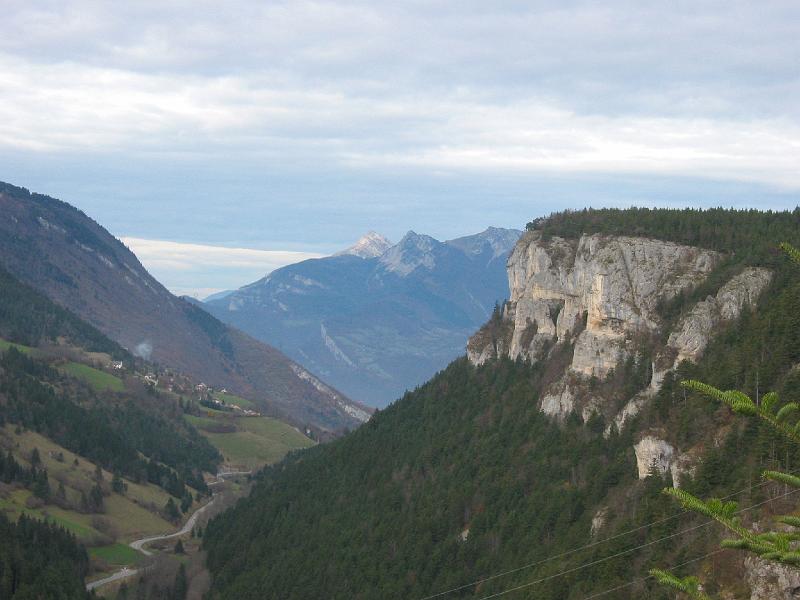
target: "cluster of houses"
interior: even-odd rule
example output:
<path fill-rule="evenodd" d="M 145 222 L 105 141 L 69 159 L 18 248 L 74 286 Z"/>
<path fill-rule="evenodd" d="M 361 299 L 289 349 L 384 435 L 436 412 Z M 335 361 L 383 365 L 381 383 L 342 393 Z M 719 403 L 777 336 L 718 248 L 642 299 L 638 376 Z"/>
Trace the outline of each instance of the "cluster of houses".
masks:
<path fill-rule="evenodd" d="M 212 387 L 202 382 L 194 384 L 185 376 L 167 369 L 160 373 L 149 371 L 145 374 L 135 373 L 133 375 L 148 385 L 164 389 L 170 392 L 183 396 L 194 396 L 197 401 L 201 400 L 217 406 L 222 410 L 231 410 L 243 416 L 262 416 L 259 412 L 240 406 L 234 403 L 228 403 L 213 396 L 216 390 Z M 114 370 L 124 370 L 124 365 L 122 361 L 112 361 L 109 366 Z M 223 388 L 217 391 L 222 394 L 228 393 L 227 389 Z"/>

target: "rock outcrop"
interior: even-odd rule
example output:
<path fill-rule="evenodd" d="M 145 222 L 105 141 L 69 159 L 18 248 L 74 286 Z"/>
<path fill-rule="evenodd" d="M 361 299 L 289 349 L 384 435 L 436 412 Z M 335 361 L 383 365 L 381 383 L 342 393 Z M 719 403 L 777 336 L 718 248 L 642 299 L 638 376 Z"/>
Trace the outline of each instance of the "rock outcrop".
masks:
<path fill-rule="evenodd" d="M 663 474 L 670 470 L 675 460 L 676 454 L 675 448 L 667 442 L 654 436 L 648 435 L 641 440 L 634 446 L 636 457 L 639 480 L 647 477 L 654 467 L 659 473 Z"/>
<path fill-rule="evenodd" d="M 797 600 L 800 596 L 800 571 L 794 568 L 785 565 L 769 562 L 757 557 L 749 556 L 745 561 L 745 577 L 751 589 L 750 600 Z"/>
<path fill-rule="evenodd" d="M 719 323 L 737 318 L 745 305 L 754 305 L 761 293 L 771 281 L 772 273 L 765 268 L 747 268 L 722 286 L 714 298 L 710 296 L 705 300 L 697 303 L 681 321 L 669 337 L 667 345 L 677 352 L 676 365 L 683 360 L 697 361 L 705 349 Z"/>
<path fill-rule="evenodd" d="M 637 335 L 655 332 L 658 328 L 656 309 L 658 303 L 703 280 L 719 261 L 719 253 L 652 239 L 598 235 L 582 236 L 578 241 L 555 238 L 544 240 L 539 232 L 528 232 L 518 243 L 507 262 L 511 297 L 503 317 L 513 323 L 509 339 L 500 344 L 511 358 L 539 359 L 553 343 L 576 336 L 571 369 L 581 375 L 603 377 L 624 358 Z M 492 355 L 493 351 L 472 346 L 470 354 L 476 364 Z"/>
<path fill-rule="evenodd" d="M 541 411 L 559 420 L 576 410 L 586 421 L 595 411 L 607 418 L 607 435 L 614 426 L 620 431 L 658 390 L 666 373 L 683 360 L 697 361 L 720 325 L 738 317 L 745 306 L 753 305 L 772 279 L 770 270 L 748 267 L 725 283 L 716 294 L 696 303 L 672 330 L 665 345 L 660 341 L 665 326 L 658 312 L 659 305 L 701 284 L 723 258 L 718 252 L 654 239 L 619 236 L 587 235 L 571 240 L 555 237 L 545 239 L 538 230 L 523 234 L 507 261 L 510 299 L 501 311 L 470 339 L 466 349 L 469 360 L 478 365 L 502 355 L 534 361 L 543 359 L 561 342 L 571 342 L 571 359 L 561 378 L 548 386 L 540 398 Z M 584 385 L 591 377 L 600 380 L 646 345 L 656 357 L 652 364 L 650 384 L 616 410 Z"/>

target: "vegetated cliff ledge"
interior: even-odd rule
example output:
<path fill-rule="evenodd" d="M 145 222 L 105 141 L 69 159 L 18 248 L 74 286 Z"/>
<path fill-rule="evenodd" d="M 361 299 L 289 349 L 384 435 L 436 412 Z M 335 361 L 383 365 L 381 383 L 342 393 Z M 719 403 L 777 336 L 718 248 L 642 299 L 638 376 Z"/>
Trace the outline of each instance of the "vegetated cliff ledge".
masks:
<path fill-rule="evenodd" d="M 562 421 L 575 410 L 586 422 L 596 412 L 612 427 L 621 428 L 657 390 L 666 373 L 678 366 L 682 360 L 697 361 L 720 325 L 737 319 L 745 307 L 754 306 L 773 276 L 769 269 L 745 266 L 723 283 L 717 293 L 695 303 L 674 320 L 662 316 L 664 305 L 702 284 L 726 259 L 721 252 L 650 238 L 593 234 L 574 239 L 545 236 L 535 229 L 524 234 L 507 261 L 511 300 L 470 340 L 466 353 L 475 366 L 501 356 L 532 361 L 546 360 L 560 344 L 569 346 L 571 356 L 561 372 L 552 375 L 539 400 L 540 410 Z M 678 478 L 675 465 L 688 463 L 688 459 L 666 443 L 645 443 L 657 439 L 650 436 L 636 447 L 640 476 L 645 478 L 651 465 Z M 638 371 L 642 389 L 621 390 L 601 385 L 624 371 Z"/>

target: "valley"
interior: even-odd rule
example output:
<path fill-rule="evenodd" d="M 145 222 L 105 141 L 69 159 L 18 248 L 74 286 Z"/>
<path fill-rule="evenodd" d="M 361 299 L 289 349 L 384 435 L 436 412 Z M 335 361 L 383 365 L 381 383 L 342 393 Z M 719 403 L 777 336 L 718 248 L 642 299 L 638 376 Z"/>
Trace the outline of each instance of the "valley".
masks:
<path fill-rule="evenodd" d="M 13 0 L 2 3 L 0 45 L 0 600 L 800 600 L 800 55 L 799 0 L 667 2 L 538 0 L 534 2 L 182 1 Z"/>
<path fill-rule="evenodd" d="M 199 551 L 194 534 L 215 510 L 221 510 L 247 491 L 247 474 L 284 457 L 290 451 L 312 446 L 315 442 L 288 424 L 260 415 L 254 402 L 223 390 L 216 390 L 173 369 L 164 368 L 134 356 L 38 292 L 0 271 L 3 292 L 0 301 L 0 335 L 0 368 L 0 513 L 13 522 L 23 518 L 46 521 L 63 530 L 88 551 L 85 569 L 88 588 L 112 598 L 121 584 L 157 575 L 170 560 L 163 543 L 185 538 L 187 557 Z M 155 554 L 144 546 L 159 546 Z"/>
<path fill-rule="evenodd" d="M 18 550 L 0 555 L 0 587 L 35 590 L 44 598 L 58 585 L 73 598 L 145 599 L 486 598 L 527 590 L 543 600 L 579 600 L 612 590 L 619 599 L 673 597 L 654 577 L 631 578 L 673 564 L 725 597 L 775 592 L 775 581 L 792 581 L 792 572 L 750 560 L 734 549 L 718 550 L 722 533 L 663 493 L 735 498 L 738 521 L 749 527 L 767 528 L 771 514 L 794 513 L 799 505 L 784 481 L 758 481 L 760 471 L 790 469 L 800 461 L 800 451 L 765 422 L 744 420 L 681 382 L 691 379 L 769 399 L 783 420 L 799 403 L 800 270 L 774 240 L 800 245 L 800 213 L 626 209 L 559 213 L 529 223 L 524 233 L 494 230 L 446 242 L 411 233 L 395 246 L 373 235 L 352 251 L 283 268 L 263 281 L 216 300 L 271 323 L 261 299 L 308 319 L 330 357 L 356 357 L 350 334 L 380 345 L 393 338 L 343 332 L 338 304 L 365 300 L 350 316 L 395 296 L 398 305 L 373 314 L 371 327 L 393 327 L 410 335 L 402 344 L 420 344 L 410 321 L 439 342 L 456 339 L 431 323 L 462 320 L 462 347 L 448 364 L 423 344 L 416 349 L 438 373 L 374 413 L 299 364 L 203 312 L 203 305 L 168 296 L 140 272 L 141 285 L 201 329 L 176 335 L 200 336 L 215 367 L 208 374 L 177 346 L 165 354 L 124 346 L 129 334 L 113 326 L 111 305 L 90 308 L 91 298 L 113 300 L 132 285 L 123 278 L 104 279 L 65 260 L 43 262 L 33 274 L 23 252 L 90 243 L 118 261 L 133 261 L 103 229 L 50 198 L 13 190 L 0 196 L 22 219 L 47 211 L 47 227 L 28 229 L 26 241 L 0 242 L 0 523 Z M 509 298 L 494 302 L 499 285 L 484 287 L 483 301 L 463 285 L 482 279 L 488 264 L 504 266 Z M 42 579 L 26 568 L 39 558 L 55 568 Z M 135 333 L 136 338 L 155 334 L 164 323 L 160 317 Z M 56 539 L 51 556 L 28 539 Z M 143 314 L 123 305 L 118 319 L 145 319 Z M 403 372 L 404 358 L 379 367 Z"/>

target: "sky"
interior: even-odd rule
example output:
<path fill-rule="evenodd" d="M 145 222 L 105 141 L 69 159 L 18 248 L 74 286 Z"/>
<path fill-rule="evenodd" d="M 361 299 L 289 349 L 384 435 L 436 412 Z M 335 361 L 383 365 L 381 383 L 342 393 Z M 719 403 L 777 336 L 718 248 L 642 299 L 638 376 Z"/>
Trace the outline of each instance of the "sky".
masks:
<path fill-rule="evenodd" d="M 527 221 L 553 211 L 590 206 L 727 206 L 784 209 L 800 202 L 800 1 L 647 1 L 378 1 L 351 2 L 187 1 L 5 0 L 0 52 L 0 179 L 60 198 L 82 209 L 127 243 L 170 290 L 200 296 L 252 282 L 278 266 L 340 250 L 371 229 L 397 242 L 408 229 L 446 240 L 494 226 L 523 228 Z"/>

